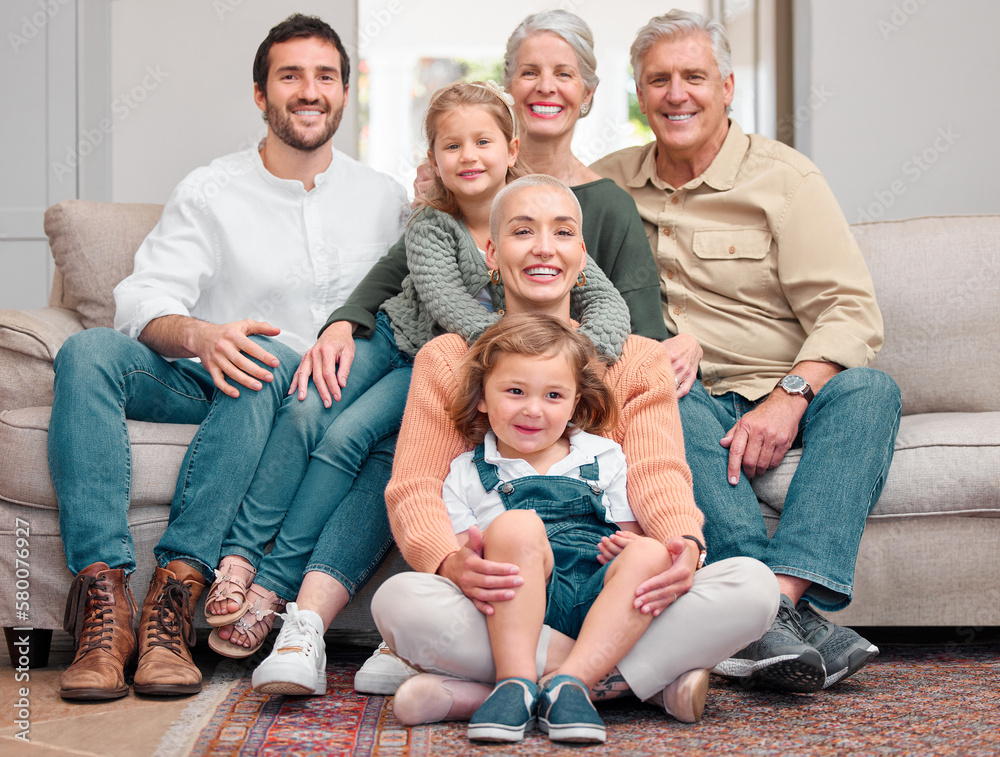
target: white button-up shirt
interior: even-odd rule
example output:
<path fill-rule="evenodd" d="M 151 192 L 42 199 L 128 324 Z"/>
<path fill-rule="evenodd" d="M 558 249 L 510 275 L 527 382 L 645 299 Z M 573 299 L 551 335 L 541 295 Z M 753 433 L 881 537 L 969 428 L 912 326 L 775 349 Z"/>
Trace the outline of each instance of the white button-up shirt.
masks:
<path fill-rule="evenodd" d="M 401 235 L 410 211 L 405 192 L 397 182 L 335 150 L 329 167 L 315 178 L 315 187 L 308 192 L 300 181 L 277 178 L 264 167 L 257 147 L 219 158 L 188 175 L 174 190 L 157 225 L 136 252 L 134 272 L 115 288 L 115 328 L 135 339 L 152 319 L 168 315 L 182 315 L 220 324 L 249 318 L 266 322 L 282 330 L 276 338 L 302 355 L 314 342 L 329 313 L 341 305 L 371 267 Z"/>
<path fill-rule="evenodd" d="M 569 437 L 570 451 L 567 456 L 550 467 L 545 476 L 565 476 L 582 480 L 578 469 L 597 460 L 599 469 L 598 486 L 603 490 L 602 501 L 605 506 L 605 520 L 611 524 L 637 521 L 628 504 L 626 493 L 626 460 L 620 445 L 612 440 L 584 432 L 576 432 Z M 472 450 L 462 454 L 453 461 L 443 487 L 443 497 L 456 533 L 462 533 L 474 524 L 484 531 L 496 517 L 505 511 L 500 495 L 495 489 L 486 491 L 480 479 Z M 495 434 L 489 430 L 484 441 L 484 461 L 498 466 L 497 475 L 501 481 L 510 481 L 518 478 L 541 475 L 525 460 L 502 457 L 497 449 Z"/>

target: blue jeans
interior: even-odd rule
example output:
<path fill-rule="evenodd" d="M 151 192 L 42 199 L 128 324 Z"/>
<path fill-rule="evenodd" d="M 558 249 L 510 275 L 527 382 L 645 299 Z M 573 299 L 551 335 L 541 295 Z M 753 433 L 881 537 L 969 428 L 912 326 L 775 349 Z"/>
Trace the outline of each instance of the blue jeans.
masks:
<path fill-rule="evenodd" d="M 718 443 L 740 417 L 758 405 L 732 392 L 712 398 L 698 381 L 679 403 L 688 463 L 692 471 L 695 499 L 706 517 L 705 532 L 710 562 L 736 556 L 748 556 L 762 561 L 776 573 L 802 578 L 814 582 L 805 595 L 822 610 L 838 610 L 851 602 L 856 555 L 867 517 L 880 495 L 892 459 L 901 411 L 899 386 L 887 375 L 871 368 L 854 368 L 837 373 L 814 398 L 801 420 L 796 444 L 803 452 L 787 493 L 777 530 L 769 540 L 759 503 L 744 473 L 735 487 L 727 482 L 728 451 Z"/>
<path fill-rule="evenodd" d="M 254 581 L 287 600 L 295 596 L 318 536 L 345 498 L 374 446 L 399 431 L 412 371 L 412 359 L 397 348 L 388 318 L 380 312 L 372 339 L 355 341 L 356 352 L 341 400 L 325 409 L 314 386 L 302 402 L 294 395 L 284 399 L 254 479 L 221 550 L 222 555 L 242 555 L 259 569 Z M 356 544 L 362 543 L 365 532 L 361 523 L 351 524 L 347 531 L 357 534 Z M 271 539 L 276 540 L 272 551 L 265 557 L 264 548 Z M 378 506 L 384 511 L 384 500 Z"/>
<path fill-rule="evenodd" d="M 208 371 L 197 361 L 182 359 L 171 363 L 144 345 L 111 328 L 93 328 L 71 336 L 56 355 L 53 405 L 48 436 L 49 466 L 59 505 L 60 528 L 70 571 L 76 574 L 96 561 L 131 572 L 135 567 L 135 553 L 128 522 L 132 467 L 131 451 L 126 419 L 167 423 L 201 424 L 183 459 L 172 503 L 168 528 L 154 551 L 160 566 L 180 558 L 199 568 L 209 578 L 218 562 L 219 547 L 248 487 L 269 434 L 274 415 L 286 393 L 301 358 L 291 348 L 263 336 L 250 337 L 280 360 L 279 368 L 270 369 L 275 379 L 258 392 L 239 386 L 240 396 L 234 399 L 216 390 Z"/>
<path fill-rule="evenodd" d="M 365 584 L 381 563 L 393 543 L 384 497 L 385 489 L 390 479 L 397 436 L 393 434 L 377 444 L 363 465 L 351 488 L 323 527 L 304 572 L 321 572 L 333 577 L 345 587 L 352 598 Z"/>

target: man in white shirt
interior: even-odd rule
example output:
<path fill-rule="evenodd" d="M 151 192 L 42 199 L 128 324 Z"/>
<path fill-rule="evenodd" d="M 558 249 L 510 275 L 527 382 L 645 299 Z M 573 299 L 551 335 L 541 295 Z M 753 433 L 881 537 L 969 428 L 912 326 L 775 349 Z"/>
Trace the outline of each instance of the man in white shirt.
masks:
<path fill-rule="evenodd" d="M 269 124 L 261 146 L 224 157 L 189 174 L 174 191 L 159 222 L 136 253 L 134 272 L 116 287 L 115 329 L 89 329 L 69 339 L 56 358 L 55 396 L 49 434 L 49 462 L 60 511 L 60 526 L 70 571 L 76 575 L 67 603 L 67 627 L 79 646 L 73 662 L 60 679 L 60 695 L 68 699 L 110 699 L 126 695 L 125 669 L 137 658 L 134 686 L 138 693 L 164 695 L 197 693 L 202 677 L 191 658 L 193 608 L 218 562 L 219 549 L 253 476 L 276 413 L 306 350 L 323 356 L 324 342 L 313 337 L 373 264 L 400 235 L 409 210 L 403 187 L 335 150 L 331 143 L 347 102 L 350 61 L 336 32 L 318 18 L 295 14 L 273 28 L 261 44 L 254 63 L 254 99 Z M 138 637 L 132 632 L 136 606 L 127 581 L 136 564 L 128 520 L 131 465 L 127 420 L 201 424 L 182 464 L 166 533 L 155 549 L 158 564 L 143 606 Z M 321 367 L 311 374 L 322 396 L 340 398 L 337 376 Z"/>

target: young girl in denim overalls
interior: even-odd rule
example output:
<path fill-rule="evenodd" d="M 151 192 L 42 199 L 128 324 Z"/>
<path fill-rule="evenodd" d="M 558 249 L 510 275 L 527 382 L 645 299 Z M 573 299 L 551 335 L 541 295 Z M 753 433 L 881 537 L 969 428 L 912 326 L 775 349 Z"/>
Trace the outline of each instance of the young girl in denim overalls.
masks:
<path fill-rule="evenodd" d="M 510 315 L 485 331 L 462 363 L 452 413 L 458 429 L 476 448 L 454 460 L 442 494 L 460 542 L 482 539 L 484 559 L 515 564 L 524 581 L 507 601 L 494 602 L 487 619 L 498 684 L 469 723 L 469 738 L 488 741 L 518 741 L 537 715 L 539 726 L 553 741 L 604 742 L 605 726 L 588 698 L 589 687 L 620 662 L 654 617 L 633 607 L 638 585 L 670 567 L 671 560 L 664 544 L 642 536 L 625 496 L 625 457 L 618 443 L 593 433 L 615 428 L 618 411 L 591 342 L 571 327 L 549 315 Z M 543 623 L 578 640 L 566 660 L 539 689 L 535 653 Z M 600 541 L 617 533 L 631 537 L 623 550 L 611 561 L 598 558 Z"/>

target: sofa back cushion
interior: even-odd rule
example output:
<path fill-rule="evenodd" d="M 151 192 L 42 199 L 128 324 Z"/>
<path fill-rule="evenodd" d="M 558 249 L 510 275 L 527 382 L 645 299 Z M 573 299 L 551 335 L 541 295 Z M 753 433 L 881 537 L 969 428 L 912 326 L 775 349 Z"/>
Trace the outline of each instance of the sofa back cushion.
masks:
<path fill-rule="evenodd" d="M 44 218 L 44 226 L 57 269 L 49 305 L 78 311 L 86 328 L 101 326 L 112 327 L 115 309 L 112 291 L 117 284 L 132 272 L 134 255 L 141 243 L 158 221 L 163 205 L 114 203 L 71 200 L 58 203 L 48 208 Z"/>
<path fill-rule="evenodd" d="M 885 343 L 872 365 L 890 374 L 901 387 L 904 414 L 1000 410 L 1000 397 L 990 384 L 1000 373 L 1000 351 L 997 344 L 1000 321 L 1000 215 L 928 217 L 854 225 L 852 230 L 870 269 L 885 325 Z"/>

